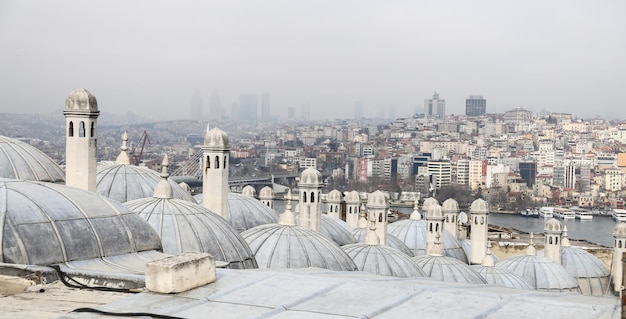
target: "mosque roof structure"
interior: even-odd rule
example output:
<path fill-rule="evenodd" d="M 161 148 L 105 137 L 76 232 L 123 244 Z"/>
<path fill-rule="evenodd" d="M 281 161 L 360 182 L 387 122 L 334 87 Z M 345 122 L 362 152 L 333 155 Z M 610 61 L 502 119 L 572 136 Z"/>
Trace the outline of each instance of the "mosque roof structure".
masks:
<path fill-rule="evenodd" d="M 369 230 L 367 226 L 367 221 L 365 218 L 365 212 L 364 208 L 361 212 L 361 214 L 357 228 L 352 229 L 351 233 L 356 239 L 360 243 L 364 242 Z M 405 254 L 410 257 L 413 257 L 413 251 L 402 241 L 396 237 L 388 233 L 386 235 L 386 241 L 385 245 L 393 248 Z"/>
<path fill-rule="evenodd" d="M 508 269 L 495 267 L 495 262 L 492 257 L 490 241 L 488 247 L 487 254 L 480 265 L 475 265 L 469 266 L 486 280 L 488 284 L 518 289 L 530 290 L 534 289 L 531 283 L 529 283 L 526 279 L 519 276 Z"/>
<path fill-rule="evenodd" d="M 342 198 L 342 196 L 341 192 L 335 189 L 333 190 L 332 190 L 327 194 L 327 198 L 326 201 L 330 203 L 340 203 Z"/>
<path fill-rule="evenodd" d="M 268 207 L 258 200 L 252 197 L 240 194 L 228 192 L 228 201 L 230 216 L 230 224 L 239 232 L 241 232 L 255 227 L 260 225 L 276 223 L 278 222 L 279 218 L 278 214 L 273 209 Z M 201 205 L 203 201 L 202 194 L 194 195 L 195 200 Z"/>
<path fill-rule="evenodd" d="M 321 217 L 320 233 L 340 246 L 357 243 L 357 239 L 352 235 L 351 228 L 344 221 L 332 216 L 326 214 L 322 214 Z M 296 215 L 296 219 L 299 223 L 299 215 L 300 214 Z"/>
<path fill-rule="evenodd" d="M 455 258 L 441 255 L 434 255 L 429 255 L 416 256 L 412 258 L 424 271 L 430 278 L 442 281 L 467 283 L 474 284 L 487 284 L 486 280 L 468 265 Z"/>
<path fill-rule="evenodd" d="M 71 92 L 68 96 L 66 100 L 65 109 L 64 108 L 65 113 L 70 112 L 88 112 L 90 113 L 99 112 L 96 98 L 91 92 L 83 88 L 78 88 Z"/>
<path fill-rule="evenodd" d="M 321 185 L 323 184 L 322 175 L 317 169 L 310 167 L 304 170 L 303 170 L 301 174 L 300 175 L 300 179 L 298 183 L 299 186 L 305 186 L 309 185 L 316 186 Z"/>
<path fill-rule="evenodd" d="M 254 198 L 256 197 L 256 190 L 253 186 L 247 185 L 242 189 L 241 194 L 247 196 Z"/>
<path fill-rule="evenodd" d="M 228 135 L 224 131 L 219 128 L 215 127 L 212 129 L 208 129 L 208 126 L 204 138 L 204 147 L 219 149 L 229 149 L 229 139 Z"/>
<path fill-rule="evenodd" d="M 275 193 L 274 195 L 274 190 L 270 187 L 268 186 L 264 186 L 259 192 L 259 199 L 274 199 Z"/>
<path fill-rule="evenodd" d="M 65 173 L 53 160 L 40 150 L 31 145 L 12 138 L 0 135 L 0 177 L 14 179 L 18 179 L 49 182 L 65 182 Z"/>
<path fill-rule="evenodd" d="M 216 260 L 227 262 L 229 268 L 242 269 L 258 268 L 252 252 L 243 238 L 226 220 L 198 204 L 183 200 L 173 198 L 172 186 L 168 181 L 167 166 L 164 159 L 162 179 L 155 188 L 153 197 L 138 199 L 124 203 L 124 205 L 142 217 L 156 230 L 160 237 L 163 245 L 163 252 L 172 255 L 188 252 L 207 252 L 214 256 Z"/>
<path fill-rule="evenodd" d="M 360 196 L 358 192 L 353 190 L 354 191 L 347 192 L 344 199 L 347 204 L 360 204 L 361 202 Z"/>
<path fill-rule="evenodd" d="M 0 179 L 0 215 L 2 234 L 0 238 L 2 242 L 2 262 L 15 264 L 44 265 L 110 257 L 153 250 L 161 250 L 161 243 L 158 235 L 144 220 L 122 205 L 91 192 L 59 184 L 7 179 Z"/>

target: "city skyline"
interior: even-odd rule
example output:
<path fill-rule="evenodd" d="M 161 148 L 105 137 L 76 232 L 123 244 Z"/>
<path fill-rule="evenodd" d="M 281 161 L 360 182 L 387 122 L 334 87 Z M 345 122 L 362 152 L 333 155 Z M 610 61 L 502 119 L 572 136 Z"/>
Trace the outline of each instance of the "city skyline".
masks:
<path fill-rule="evenodd" d="M 0 52 L 0 88 L 0 113 L 47 113 L 50 108 L 62 108 L 67 94 L 78 87 L 86 88 L 98 96 L 100 103 L 113 113 L 135 112 L 157 120 L 185 118 L 190 112 L 174 112 L 180 108 L 189 109 L 190 97 L 196 88 L 200 91 L 206 114 L 213 91 L 219 92 L 221 106 L 227 114 L 240 95 L 270 93 L 272 115 L 286 119 L 290 106 L 299 110 L 307 104 L 311 119 L 350 118 L 354 116 L 354 101 L 363 101 L 364 117 L 376 117 L 380 107 L 392 109 L 397 117 L 411 116 L 436 91 L 447 100 L 446 114 L 464 115 L 466 97 L 479 94 L 489 100 L 488 113 L 501 113 L 518 106 L 536 112 L 568 112 L 580 117 L 624 118 L 620 112 L 626 96 L 621 87 L 626 79 L 626 22 L 622 17 L 626 4 L 620 1 L 574 2 L 569 1 L 505 3 L 495 1 L 431 3 L 397 1 L 386 3 L 340 2 L 276 2 L 265 4 L 242 2 L 94 2 L 78 5 L 76 1 L 8 1 L 0 3 L 0 39 L 4 44 Z"/>

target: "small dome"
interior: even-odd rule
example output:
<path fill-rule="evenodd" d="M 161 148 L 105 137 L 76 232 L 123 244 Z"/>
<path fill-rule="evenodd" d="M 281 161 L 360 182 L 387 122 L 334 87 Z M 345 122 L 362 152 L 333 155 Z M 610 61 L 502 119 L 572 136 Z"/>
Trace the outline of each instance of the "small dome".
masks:
<path fill-rule="evenodd" d="M 482 199 L 481 200 L 480 198 L 473 201 L 470 207 L 470 212 L 471 214 L 476 213 L 488 213 L 489 211 L 488 203 Z"/>
<path fill-rule="evenodd" d="M 316 169 L 314 168 L 307 168 L 301 173 L 299 182 L 298 183 L 299 186 L 312 186 L 317 187 L 323 184 L 322 176 L 320 172 Z"/>
<path fill-rule="evenodd" d="M 344 246 L 342 248 L 353 260 L 358 270 L 373 273 L 378 275 L 398 277 L 428 277 L 424 271 L 407 255 L 389 246 L 377 245 L 370 245 L 363 243 L 357 243 Z"/>
<path fill-rule="evenodd" d="M 554 232 L 558 233 L 562 232 L 562 226 L 560 222 L 554 218 L 550 218 L 545 222 L 544 229 L 545 232 Z"/>
<path fill-rule="evenodd" d="M 561 263 L 568 273 L 578 281 L 580 290 L 584 295 L 599 296 L 603 296 L 609 291 L 610 279 L 610 271 L 604 263 L 592 254 L 578 247 L 565 246 L 561 248 Z"/>
<path fill-rule="evenodd" d="M 322 214 L 321 217 L 320 229 L 320 233 L 340 246 L 357 243 L 358 242 L 352 234 L 352 229 L 344 221 L 332 216 L 326 214 Z M 299 214 L 296 214 L 295 218 L 298 224 L 299 222 Z"/>
<path fill-rule="evenodd" d="M 434 204 L 429 206 L 427 210 L 425 212 L 425 218 L 428 219 L 438 219 L 442 220 L 444 219 L 443 210 L 441 206 L 437 204 Z"/>
<path fill-rule="evenodd" d="M 274 223 L 278 222 L 279 218 L 278 214 L 271 208 L 265 205 L 260 201 L 254 198 L 240 194 L 232 193 L 228 193 L 228 201 L 230 216 L 230 224 L 239 232 L 261 225 Z M 202 194 L 194 195 L 195 200 L 201 205 L 203 201 Z"/>
<path fill-rule="evenodd" d="M 406 244 L 396 237 L 387 233 L 386 238 L 386 245 L 395 249 L 405 254 L 410 257 L 414 256 L 413 252 Z M 351 233 L 358 243 L 364 243 L 367 234 L 369 230 L 368 228 L 354 228 Z"/>
<path fill-rule="evenodd" d="M 56 182 L 64 182 L 65 178 L 65 174 L 61 168 L 49 157 L 44 153 L 35 147 L 15 139 L 0 135 L 0 177 L 4 178 L 29 180 L 33 181 Z"/>
<path fill-rule="evenodd" d="M 241 194 L 247 196 L 254 198 L 256 197 L 256 189 L 253 187 L 249 185 L 246 185 L 242 190 Z"/>
<path fill-rule="evenodd" d="M 442 207 L 443 211 L 447 213 L 455 213 L 459 212 L 459 206 L 457 201 L 451 198 L 449 198 L 443 202 Z"/>
<path fill-rule="evenodd" d="M 80 189 L 58 184 L 6 179 L 0 178 L 0 215 L 3 216 L 0 227 L 2 229 L 0 262 L 30 265 L 46 265 L 81 260 L 115 256 L 150 250 L 161 250 L 161 243 L 157 234 L 144 220 L 122 205 L 91 192 Z"/>
<path fill-rule="evenodd" d="M 246 269 L 257 268 L 252 252 L 245 241 L 237 231 L 223 218 L 198 204 L 178 199 L 153 197 L 134 200 L 123 204 L 142 217 L 156 230 L 160 237 L 163 245 L 163 252 L 174 255 L 189 252 L 207 252 L 214 256 L 216 260 L 227 262 L 230 268 L 237 269 Z"/>
<path fill-rule="evenodd" d="M 87 90 L 83 88 L 78 88 L 69 94 L 66 100 L 65 111 L 76 112 L 98 112 L 97 100 L 93 94 Z"/>
<path fill-rule="evenodd" d="M 367 203 L 367 207 L 370 208 L 386 208 L 388 207 L 386 194 L 381 191 L 377 190 L 369 195 Z"/>
<path fill-rule="evenodd" d="M 497 263 L 495 267 L 508 269 L 519 276 L 523 277 L 532 284 L 534 288 L 541 291 L 564 292 L 580 292 L 578 286 L 577 280 L 570 275 L 563 266 L 552 261 L 545 257 L 529 254 L 509 257 Z"/>
<path fill-rule="evenodd" d="M 356 191 L 351 191 L 347 193 L 344 200 L 345 200 L 346 204 L 351 205 L 356 205 L 361 203 L 361 201 L 359 193 Z"/>
<path fill-rule="evenodd" d="M 229 138 L 227 134 L 222 130 L 216 127 L 209 130 L 205 133 L 204 140 L 204 147 L 212 148 L 217 149 L 229 149 Z"/>
<path fill-rule="evenodd" d="M 428 208 L 432 205 L 437 205 L 440 203 L 433 197 L 427 197 L 423 202 L 422 206 L 422 210 L 425 212 L 427 212 Z"/>
<path fill-rule="evenodd" d="M 317 232 L 305 227 L 276 224 L 267 224 L 252 228 L 241 233 L 255 255 L 259 268 L 278 269 L 288 269 L 313 267 L 339 271 L 352 271 L 356 269 L 354 262 L 338 245 Z"/>
<path fill-rule="evenodd" d="M 426 220 L 421 220 L 405 219 L 389 224 L 388 229 L 388 233 L 396 237 L 406 244 L 412 251 L 415 256 L 426 255 L 425 246 L 426 248 L 426 242 L 427 224 Z M 466 255 L 459 241 L 450 233 L 444 230 L 443 233 L 443 243 L 444 255 L 457 259 L 467 264 L 468 260 Z"/>
<path fill-rule="evenodd" d="M 342 196 L 341 192 L 335 189 L 329 192 L 327 198 L 327 202 L 332 203 L 340 203 L 342 198 Z"/>
<path fill-rule="evenodd" d="M 269 200 L 270 199 L 274 199 L 275 195 L 273 190 L 271 187 L 267 186 L 266 186 L 262 188 L 259 193 L 259 199 Z"/>
<path fill-rule="evenodd" d="M 438 256 L 424 255 L 422 256 L 417 256 L 412 258 L 426 273 L 430 278 L 441 281 L 467 283 L 474 284 L 486 284 L 485 279 L 477 273 L 466 264 L 454 258 L 445 256 Z"/>
<path fill-rule="evenodd" d="M 626 224 L 625 222 L 621 222 L 617 224 L 614 229 L 613 236 L 615 238 L 626 238 Z"/>
<path fill-rule="evenodd" d="M 479 265 L 469 266 L 488 282 L 486 283 L 493 285 L 518 289 L 530 290 L 534 290 L 533 286 L 525 279 L 517 275 L 511 271 L 507 269 L 503 268 Z"/>

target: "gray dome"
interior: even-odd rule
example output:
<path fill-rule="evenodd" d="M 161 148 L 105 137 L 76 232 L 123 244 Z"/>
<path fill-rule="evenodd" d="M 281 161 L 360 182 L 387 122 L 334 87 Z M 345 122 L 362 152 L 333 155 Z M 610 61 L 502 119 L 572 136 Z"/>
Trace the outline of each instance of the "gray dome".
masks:
<path fill-rule="evenodd" d="M 388 233 L 396 237 L 406 244 L 412 251 L 414 256 L 426 255 L 425 246 L 426 248 L 426 230 L 427 224 L 426 220 L 405 219 L 389 224 L 388 229 Z M 444 230 L 443 233 L 443 245 L 444 255 L 457 259 L 467 264 L 468 260 L 466 255 L 459 241 L 450 233 Z"/>
<path fill-rule="evenodd" d="M 509 257 L 497 263 L 496 267 L 508 269 L 520 276 L 524 278 L 532 284 L 535 289 L 542 291 L 569 292 L 580 292 L 578 286 L 578 281 L 568 273 L 563 266 L 552 261 L 545 257 L 526 254 Z"/>
<path fill-rule="evenodd" d="M 317 169 L 309 167 L 302 172 L 300 176 L 300 179 L 298 183 L 299 186 L 318 186 L 323 184 L 322 177 L 321 173 L 317 170 Z"/>
<path fill-rule="evenodd" d="M 61 168 L 49 157 L 37 148 L 18 140 L 0 135 L 0 177 L 4 178 L 51 182 L 64 182 L 65 178 L 65 174 Z"/>
<path fill-rule="evenodd" d="M 345 252 L 336 244 L 319 233 L 305 227 L 276 224 L 266 224 L 244 231 L 242 235 L 255 255 L 259 268 L 280 269 L 306 268 L 310 267 L 321 268 L 338 271 L 352 271 L 356 269 L 355 264 Z"/>
<path fill-rule="evenodd" d="M 325 214 L 321 214 L 321 224 L 320 233 L 340 246 L 357 243 L 358 242 L 352 234 L 351 231 L 351 227 L 349 226 L 343 221 L 335 217 Z M 299 223 L 299 214 L 297 214 L 296 219 Z"/>
<path fill-rule="evenodd" d="M 490 266 L 474 265 L 469 267 L 477 272 L 480 276 L 484 278 L 488 284 L 518 289 L 533 290 L 533 286 L 524 278 L 517 275 L 508 269 Z"/>
<path fill-rule="evenodd" d="M 261 225 L 268 224 L 277 223 L 279 219 L 278 215 L 275 211 L 254 198 L 240 194 L 232 193 L 228 193 L 228 201 L 230 216 L 230 224 L 239 232 Z M 199 204 L 202 204 L 202 194 L 193 195 Z"/>
<path fill-rule="evenodd" d="M 327 202 L 332 203 L 340 203 L 342 198 L 342 196 L 341 192 L 335 189 L 329 192 L 327 198 Z"/>
<path fill-rule="evenodd" d="M 423 202 L 422 206 L 422 210 L 425 212 L 427 212 L 428 208 L 432 205 L 437 205 L 440 203 L 433 197 L 427 197 Z"/>
<path fill-rule="evenodd" d="M 122 203 L 133 200 L 147 197 L 152 198 L 154 190 L 161 178 L 158 172 L 142 167 L 132 165 L 120 164 L 113 165 L 99 166 L 96 178 L 96 192 L 99 194 Z M 185 200 L 195 203 L 196 202 L 193 197 L 172 180 L 168 180 L 173 190 L 174 198 Z"/>
<path fill-rule="evenodd" d="M 466 256 L 471 256 L 471 240 L 469 239 L 465 239 L 463 240 L 458 240 L 462 247 Z M 499 260 L 499 258 L 494 254 L 490 254 L 491 257 L 495 265 Z"/>
<path fill-rule="evenodd" d="M 367 203 L 367 207 L 370 208 L 384 208 L 388 207 L 387 202 L 386 194 L 381 191 L 378 190 L 369 195 Z"/>
<path fill-rule="evenodd" d="M 436 219 L 443 220 L 444 218 L 443 211 L 442 207 L 438 204 L 431 204 L 433 205 L 429 205 L 428 209 L 425 212 L 425 218 L 428 219 Z"/>
<path fill-rule="evenodd" d="M 217 149 L 227 149 L 229 146 L 229 138 L 227 134 L 222 130 L 216 127 L 209 130 L 205 133 L 204 140 L 204 147 L 212 148 Z"/>
<path fill-rule="evenodd" d="M 426 273 L 431 278 L 442 281 L 467 283 L 476 284 L 485 284 L 487 283 L 484 278 L 477 273 L 466 264 L 457 259 L 445 256 L 438 256 L 425 255 L 421 256 L 417 256 L 412 258 Z"/>
<path fill-rule="evenodd" d="M 246 185 L 242 190 L 241 194 L 252 198 L 256 197 L 256 189 L 253 187 L 249 185 Z"/>
<path fill-rule="evenodd" d="M 216 260 L 223 261 L 229 263 L 229 268 L 240 269 L 257 268 L 252 252 L 243 238 L 224 218 L 195 203 L 178 199 L 168 198 L 157 198 L 153 197 L 138 199 L 123 204 L 145 219 L 157 232 L 161 238 L 164 253 L 175 255 L 187 252 L 207 252 L 214 256 Z"/>
<path fill-rule="evenodd" d="M 274 199 L 274 192 L 272 188 L 268 186 L 266 186 L 262 188 L 259 193 L 259 198 L 262 199 Z"/>
<path fill-rule="evenodd" d="M 98 112 L 97 100 L 93 94 L 87 90 L 83 88 L 78 88 L 69 94 L 66 100 L 65 108 L 65 112 Z"/>
<path fill-rule="evenodd" d="M 445 200 L 442 205 L 442 208 L 444 212 L 450 212 L 455 213 L 459 211 L 459 207 L 458 203 L 455 199 L 451 198 Z"/>
<path fill-rule="evenodd" d="M 114 256 L 150 250 L 161 250 L 161 243 L 157 233 L 141 218 L 119 203 L 107 199 L 94 193 L 64 185 L 29 181 L 4 179 L 0 179 L 0 216 L 2 216 L 1 261 L 7 263 L 45 265 L 80 260 Z"/>
<path fill-rule="evenodd" d="M 396 237 L 388 233 L 386 236 L 386 245 L 395 249 L 405 254 L 410 257 L 414 256 L 413 252 L 406 244 Z M 362 243 L 365 241 L 365 238 L 369 230 L 368 228 L 356 228 L 352 230 L 352 235 L 356 238 L 357 242 Z"/>
<path fill-rule="evenodd" d="M 356 204 L 360 204 L 361 202 L 360 196 L 358 192 L 356 191 L 351 191 L 346 194 L 345 199 L 344 199 L 347 204 L 352 204 L 352 205 Z"/>
<path fill-rule="evenodd" d="M 352 259 L 356 265 L 358 270 L 373 273 L 379 275 L 398 277 L 428 277 L 424 271 L 407 255 L 395 249 L 388 246 L 378 245 L 370 245 L 363 243 L 357 243 L 344 246 L 342 248 Z"/>
<path fill-rule="evenodd" d="M 482 199 L 481 200 L 480 198 L 473 201 L 470 207 L 470 213 L 487 213 L 489 212 L 488 203 Z"/>

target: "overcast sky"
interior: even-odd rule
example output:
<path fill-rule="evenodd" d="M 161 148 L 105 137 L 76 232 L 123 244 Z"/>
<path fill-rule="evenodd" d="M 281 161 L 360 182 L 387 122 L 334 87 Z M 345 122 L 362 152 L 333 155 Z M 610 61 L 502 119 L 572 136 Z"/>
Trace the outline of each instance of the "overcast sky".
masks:
<path fill-rule="evenodd" d="M 500 1 L 305 1 L 50 1 L 0 0 L 0 112 L 16 113 L 51 112 L 63 109 L 66 95 L 77 87 L 85 87 L 97 97 L 101 112 L 124 113 L 130 111 L 161 119 L 188 118 L 193 89 L 200 89 L 207 113 L 211 90 L 217 90 L 227 113 L 240 94 L 270 93 L 272 115 L 284 116 L 289 105 L 299 109 L 304 102 L 311 104 L 311 118 L 353 118 L 355 101 L 363 101 L 366 116 L 377 116 L 379 107 L 394 108 L 396 116 L 408 116 L 436 91 L 446 101 L 446 114 L 463 114 L 468 95 L 482 95 L 487 98 L 487 112 L 503 112 L 514 107 L 523 107 L 533 111 L 568 112 L 580 117 L 626 118 L 626 1 Z"/>

